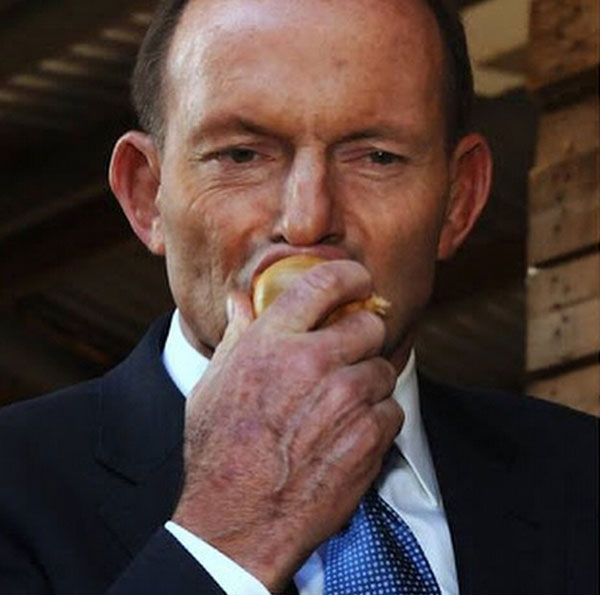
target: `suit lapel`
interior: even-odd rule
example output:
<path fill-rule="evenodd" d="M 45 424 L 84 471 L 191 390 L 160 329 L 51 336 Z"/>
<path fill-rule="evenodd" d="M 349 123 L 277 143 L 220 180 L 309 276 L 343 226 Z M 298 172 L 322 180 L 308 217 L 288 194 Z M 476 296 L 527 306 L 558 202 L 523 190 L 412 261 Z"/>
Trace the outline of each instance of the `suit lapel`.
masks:
<path fill-rule="evenodd" d="M 168 317 L 155 324 L 128 358 L 103 378 L 99 400 L 99 424 L 95 455 L 97 460 L 107 471 L 102 489 L 105 495 L 99 514 L 125 547 L 134 555 L 158 527 L 170 517 L 177 500 L 182 476 L 182 448 L 183 420 L 185 400 L 168 376 L 161 362 L 161 352 L 168 326 Z"/>
<path fill-rule="evenodd" d="M 553 476 L 534 472 L 541 458 L 530 457 L 510 430 L 510 420 L 480 395 L 441 387 L 420 379 L 421 410 L 452 537 L 461 595 L 493 595 L 539 592 L 540 580 L 548 583 L 547 593 L 554 592 L 550 584 L 560 571 L 547 567 L 560 555 L 540 555 L 544 548 L 543 526 L 549 520 L 540 517 L 539 510 L 555 511 L 564 494 L 558 485 L 539 486 L 540 478 Z M 182 443 L 185 400 L 168 376 L 161 362 L 161 352 L 168 327 L 168 317 L 155 324 L 128 358 L 103 379 L 99 402 L 99 419 L 96 458 L 106 471 L 102 476 L 100 517 L 133 556 L 171 515 L 178 498 L 182 475 Z M 547 494 L 549 502 L 540 507 L 539 494 Z M 528 581 L 537 588 L 527 591 Z"/>
<path fill-rule="evenodd" d="M 521 593 L 528 592 L 525 586 L 539 563 L 539 557 L 543 544 L 542 521 L 531 508 L 531 475 L 527 475 L 528 458 L 510 431 L 510 422 L 487 404 L 488 399 L 483 396 L 439 387 L 421 379 L 420 385 L 422 413 L 453 542 L 461 595 Z"/>

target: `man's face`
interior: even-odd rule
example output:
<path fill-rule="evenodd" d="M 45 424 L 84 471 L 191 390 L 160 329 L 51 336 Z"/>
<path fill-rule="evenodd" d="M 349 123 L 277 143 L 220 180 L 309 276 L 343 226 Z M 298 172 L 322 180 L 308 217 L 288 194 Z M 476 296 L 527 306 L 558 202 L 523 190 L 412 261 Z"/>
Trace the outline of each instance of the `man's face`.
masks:
<path fill-rule="evenodd" d="M 407 338 L 430 293 L 440 233 L 447 205 L 449 166 L 445 148 L 442 88 L 443 51 L 434 16 L 417 0 L 293 0 L 227 0 L 212 3 L 192 0 L 185 10 L 171 46 L 166 73 L 166 129 L 158 199 L 160 243 L 164 241 L 170 284 L 189 339 L 215 347 L 226 325 L 225 304 L 227 291 L 233 288 L 249 291 L 251 276 L 260 262 L 291 252 L 308 251 L 330 257 L 359 260 L 372 274 L 375 290 L 393 304 L 387 322 L 387 354 L 408 342 Z"/>

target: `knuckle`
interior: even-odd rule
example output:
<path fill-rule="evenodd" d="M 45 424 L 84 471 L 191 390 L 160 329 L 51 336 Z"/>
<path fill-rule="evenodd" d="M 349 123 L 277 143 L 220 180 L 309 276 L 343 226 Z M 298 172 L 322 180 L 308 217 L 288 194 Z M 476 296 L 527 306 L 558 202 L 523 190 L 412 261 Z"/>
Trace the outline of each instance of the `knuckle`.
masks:
<path fill-rule="evenodd" d="M 382 437 L 382 433 L 379 421 L 375 414 L 372 411 L 368 410 L 357 420 L 356 431 L 363 449 L 367 452 L 370 453 L 377 451 L 380 445 Z"/>
<path fill-rule="evenodd" d="M 361 309 L 353 313 L 348 316 L 348 325 L 352 331 L 353 326 L 355 332 L 360 332 L 366 342 L 371 345 L 379 347 L 384 343 L 386 334 L 386 328 L 384 322 L 379 315 L 369 311 Z"/>
<path fill-rule="evenodd" d="M 328 409 L 332 415 L 339 419 L 352 419 L 360 406 L 361 396 L 364 391 L 359 380 L 352 375 L 347 373 L 338 373 L 333 376 L 328 378 L 326 385 L 326 392 L 328 405 Z"/>
<path fill-rule="evenodd" d="M 404 420 L 404 413 L 401 407 L 391 398 L 390 398 L 386 404 L 387 406 L 381 417 L 382 427 L 382 431 L 387 435 L 395 436 L 402 427 Z"/>
<path fill-rule="evenodd" d="M 346 383 L 334 382 L 329 388 L 328 392 L 332 408 L 340 414 L 352 409 L 353 397 L 354 392 L 346 381 Z"/>
<path fill-rule="evenodd" d="M 393 422 L 396 432 L 403 424 L 405 419 L 405 415 L 404 411 L 400 405 L 393 400 L 394 405 L 393 412 Z"/>
<path fill-rule="evenodd" d="M 375 358 L 379 369 L 379 373 L 381 378 L 386 381 L 391 393 L 395 387 L 398 378 L 396 370 L 393 365 L 389 361 L 382 357 Z"/>
<path fill-rule="evenodd" d="M 343 386 L 348 397 L 353 400 L 359 400 L 363 397 L 365 386 L 363 375 L 357 374 L 355 370 L 348 369 L 343 378 Z"/>
<path fill-rule="evenodd" d="M 303 277 L 304 282 L 310 289 L 327 295 L 334 292 L 338 288 L 340 281 L 335 271 L 330 267 L 319 265 L 309 270 Z"/>
<path fill-rule="evenodd" d="M 308 377 L 321 376 L 326 373 L 328 367 L 328 363 L 324 353 L 321 350 L 308 348 L 307 346 L 301 346 L 292 350 L 291 351 L 292 357 L 289 361 L 293 362 L 294 368 Z"/>

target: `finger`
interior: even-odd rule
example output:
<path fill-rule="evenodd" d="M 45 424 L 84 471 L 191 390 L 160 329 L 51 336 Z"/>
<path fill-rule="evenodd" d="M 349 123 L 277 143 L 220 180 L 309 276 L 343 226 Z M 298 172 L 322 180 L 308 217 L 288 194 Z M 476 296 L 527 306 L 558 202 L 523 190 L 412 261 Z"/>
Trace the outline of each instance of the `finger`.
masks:
<path fill-rule="evenodd" d="M 370 275 L 366 268 L 355 261 L 337 260 L 318 264 L 304 273 L 276 298 L 260 317 L 269 323 L 293 332 L 303 332 L 314 328 L 341 304 L 368 297 L 372 291 L 372 283 Z"/>
<path fill-rule="evenodd" d="M 397 373 L 393 365 L 387 360 L 381 357 L 377 357 L 361 361 L 355 364 L 341 368 L 331 373 L 328 378 L 330 390 L 334 397 L 348 401 L 347 407 L 357 407 L 365 405 L 373 405 L 386 398 L 393 392 L 397 379 Z M 342 409 L 342 401 L 337 406 Z"/>
<path fill-rule="evenodd" d="M 342 368 L 330 373 L 310 400 L 304 401 L 304 417 L 296 420 L 299 428 L 298 437 L 307 444 L 324 444 L 329 445 L 337 440 L 340 435 L 351 432 L 356 418 L 369 413 L 373 405 L 388 398 L 394 389 L 397 375 L 392 365 L 381 357 L 373 359 Z"/>
<path fill-rule="evenodd" d="M 315 332 L 314 337 L 320 341 L 322 348 L 328 355 L 328 359 L 336 364 L 348 365 L 377 356 L 382 350 L 386 334 L 385 324 L 381 317 L 369 311 L 361 310 L 345 315 L 332 324 Z"/>
<path fill-rule="evenodd" d="M 372 411 L 378 422 L 382 432 L 381 451 L 382 456 L 388 450 L 394 440 L 401 430 L 405 417 L 403 409 L 392 396 L 391 397 L 378 402 L 373 405 Z"/>
<path fill-rule="evenodd" d="M 377 475 L 384 456 L 400 431 L 404 420 L 404 413 L 393 397 L 389 397 L 380 401 L 368 410 L 363 411 L 361 415 L 356 417 L 350 427 L 343 433 L 339 433 L 330 450 L 332 459 L 342 468 L 353 468 L 358 473 Z"/>
<path fill-rule="evenodd" d="M 252 305 L 250 299 L 245 293 L 238 291 L 231 291 L 227 297 L 227 310 L 228 324 L 222 339 L 215 351 L 213 359 L 223 357 L 229 353 L 240 337 L 254 320 Z"/>

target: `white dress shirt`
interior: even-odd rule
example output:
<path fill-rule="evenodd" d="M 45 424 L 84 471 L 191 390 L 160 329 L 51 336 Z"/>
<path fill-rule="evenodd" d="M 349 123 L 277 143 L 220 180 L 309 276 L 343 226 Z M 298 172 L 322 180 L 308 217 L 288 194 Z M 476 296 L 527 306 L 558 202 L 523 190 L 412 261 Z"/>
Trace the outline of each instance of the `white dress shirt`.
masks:
<path fill-rule="evenodd" d="M 399 451 L 389 460 L 378 481 L 378 493 L 406 522 L 415 535 L 426 556 L 443 595 L 458 595 L 458 588 L 453 549 L 447 522 L 433 465 L 421 418 L 414 352 L 398 378 L 393 396 L 405 412 L 405 422 L 395 441 Z M 268 591 L 258 580 L 229 558 L 176 523 L 169 521 L 165 526 L 204 568 L 228 595 L 268 595 Z M 183 395 L 187 397 L 209 364 L 209 360 L 194 349 L 184 337 L 177 310 L 173 316 L 163 353 L 163 362 L 168 373 Z M 294 581 L 301 595 L 324 595 L 323 547 L 312 554 L 295 576 Z"/>

